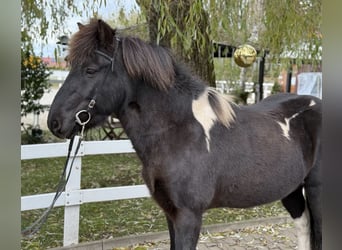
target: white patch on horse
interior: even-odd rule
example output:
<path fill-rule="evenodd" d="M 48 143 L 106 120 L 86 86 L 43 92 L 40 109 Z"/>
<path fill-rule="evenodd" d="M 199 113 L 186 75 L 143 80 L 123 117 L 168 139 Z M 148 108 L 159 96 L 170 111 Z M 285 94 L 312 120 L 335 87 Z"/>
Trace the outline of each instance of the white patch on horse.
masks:
<path fill-rule="evenodd" d="M 277 122 L 280 126 L 283 132 L 283 136 L 289 140 L 290 140 L 289 131 L 290 133 L 290 121 L 297 116 L 298 116 L 299 113 L 295 113 L 295 114 L 288 118 L 285 118 L 285 123 L 277 121 Z"/>
<path fill-rule="evenodd" d="M 309 212 L 306 206 L 305 209 L 301 217 L 294 219 L 294 224 L 297 230 L 298 244 L 298 250 L 309 250 L 311 249 L 310 238 L 310 227 Z"/>
<path fill-rule="evenodd" d="M 312 99 L 309 105 L 309 106 L 313 106 L 316 105 L 316 102 L 313 100 Z"/>
<path fill-rule="evenodd" d="M 208 95 L 208 90 L 205 90 L 202 95 L 197 98 L 199 99 L 193 100 L 192 105 L 192 110 L 195 118 L 201 125 L 203 127 L 206 139 L 207 147 L 209 153 L 210 149 L 210 131 L 212 127 L 214 124 L 218 119 L 216 115 L 209 102 Z"/>
<path fill-rule="evenodd" d="M 217 100 L 218 102 L 218 106 L 214 106 L 214 107 L 212 107 L 220 123 L 227 128 L 229 128 L 235 118 L 235 113 L 232 107 L 232 105 L 236 105 L 233 101 L 232 96 L 226 95 L 224 95 L 218 92 L 214 89 L 214 88 L 210 87 L 206 90 L 208 90 L 208 95 L 209 101 L 210 103 L 210 96 Z M 216 107 L 216 111 L 215 108 L 215 107 Z"/>

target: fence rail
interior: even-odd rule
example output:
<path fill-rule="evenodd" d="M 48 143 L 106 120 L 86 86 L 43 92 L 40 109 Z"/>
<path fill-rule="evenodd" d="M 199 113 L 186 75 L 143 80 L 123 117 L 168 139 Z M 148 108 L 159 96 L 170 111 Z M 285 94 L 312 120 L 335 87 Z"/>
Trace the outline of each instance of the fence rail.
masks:
<path fill-rule="evenodd" d="M 78 244 L 79 238 L 79 216 L 81 204 L 93 202 L 113 201 L 117 200 L 148 197 L 150 196 L 148 189 L 145 185 L 140 185 L 113 187 L 90 189 L 81 189 L 80 185 L 81 181 L 81 161 L 83 156 L 88 155 L 107 154 L 130 153 L 135 152 L 131 143 L 129 140 L 119 140 L 115 141 L 82 141 L 77 156 L 73 150 L 71 154 L 75 159 L 68 182 L 64 191 L 55 203 L 55 206 L 64 206 L 64 230 L 63 245 L 66 246 L 74 244 Z M 70 142 L 29 145 L 21 145 L 21 160 L 61 157 L 66 157 L 69 143 Z M 55 194 L 53 193 L 40 194 L 21 197 L 21 211 L 46 208 L 49 207 Z M 76 136 L 74 142 L 74 147 L 78 142 L 80 137 Z M 68 172 L 70 168 L 70 163 L 67 167 Z"/>

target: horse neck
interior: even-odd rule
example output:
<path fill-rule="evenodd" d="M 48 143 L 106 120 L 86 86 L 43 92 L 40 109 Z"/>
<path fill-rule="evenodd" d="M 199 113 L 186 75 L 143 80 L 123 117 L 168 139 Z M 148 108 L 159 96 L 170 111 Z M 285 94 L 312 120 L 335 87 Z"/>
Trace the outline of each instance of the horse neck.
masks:
<path fill-rule="evenodd" d="M 141 83 L 137 83 L 132 95 L 127 99 L 124 109 L 119 118 L 120 118 L 122 125 L 132 142 L 139 141 L 144 138 L 145 142 L 149 141 L 152 143 L 158 140 L 162 137 L 166 137 L 193 118 L 192 107 L 192 99 L 204 89 L 204 84 L 193 79 L 188 79 L 187 75 L 182 75 L 177 78 L 175 86 L 167 91 L 161 91 L 147 85 Z"/>

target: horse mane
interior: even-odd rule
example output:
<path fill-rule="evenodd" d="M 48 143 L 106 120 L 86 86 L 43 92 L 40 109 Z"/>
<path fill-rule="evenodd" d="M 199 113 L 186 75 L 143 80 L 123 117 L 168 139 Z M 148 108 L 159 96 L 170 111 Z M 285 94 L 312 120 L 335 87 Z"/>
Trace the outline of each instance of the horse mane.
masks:
<path fill-rule="evenodd" d="M 232 107 L 234 104 L 232 96 L 228 95 L 223 95 L 213 88 L 209 87 L 207 91 L 208 99 L 210 105 L 216 116 L 221 124 L 228 128 L 229 128 L 232 122 L 234 122 L 235 118 L 235 113 Z"/>
<path fill-rule="evenodd" d="M 153 87 L 165 91 L 171 87 L 174 82 L 175 75 L 174 62 L 173 56 L 169 50 L 160 46 L 149 44 L 145 42 L 138 38 L 132 37 L 126 37 L 122 39 L 123 58 L 124 64 L 128 73 L 132 78 L 136 78 L 141 79 L 148 83 Z"/>
<path fill-rule="evenodd" d="M 123 37 L 119 39 L 122 44 L 122 54 L 124 64 L 129 76 L 134 79 L 140 79 L 151 85 L 151 86 L 160 90 L 167 90 L 174 83 L 175 73 L 173 56 L 169 50 L 160 46 L 147 43 L 138 38 L 132 37 Z M 104 49 L 109 55 L 113 55 L 115 49 L 114 42 L 117 42 L 116 37 L 116 29 L 112 29 L 110 26 L 100 19 L 91 19 L 89 24 L 85 25 L 79 24 L 79 31 L 74 34 L 71 39 L 69 45 L 69 53 L 67 59 L 71 66 L 80 65 L 90 58 L 95 56 L 95 50 L 99 48 Z"/>

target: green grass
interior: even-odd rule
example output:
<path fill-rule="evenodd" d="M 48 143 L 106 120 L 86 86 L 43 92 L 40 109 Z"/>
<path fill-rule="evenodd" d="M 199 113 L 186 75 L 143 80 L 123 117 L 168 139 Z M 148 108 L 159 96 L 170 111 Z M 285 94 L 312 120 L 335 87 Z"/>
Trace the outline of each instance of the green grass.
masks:
<path fill-rule="evenodd" d="M 149 198 L 137 199 L 95 203 L 90 203 L 81 205 L 80 219 L 80 242 L 86 242 L 120 236 L 142 234 L 142 233 L 163 231 L 168 229 L 162 212 L 156 204 Z M 141 175 L 141 164 L 135 154 L 118 154 L 116 155 L 107 155 L 85 156 L 82 160 L 82 175 L 81 188 L 94 188 L 129 185 L 144 184 Z M 27 195 L 51 192 L 54 192 L 56 186 L 64 164 L 65 158 L 22 160 L 22 196 Z M 203 221 L 204 225 L 220 223 L 225 223 L 256 218 L 277 216 L 286 214 L 280 203 L 274 203 L 250 209 L 229 209 L 223 208 L 210 210 L 204 214 Z M 64 213 L 63 206 L 59 208 L 54 208 L 47 221 L 36 235 L 28 239 L 22 239 L 22 249 L 44 249 L 61 246 L 63 241 L 63 221 Z M 33 210 L 21 212 L 22 224 L 22 228 L 25 228 L 38 218 L 43 210 Z"/>

